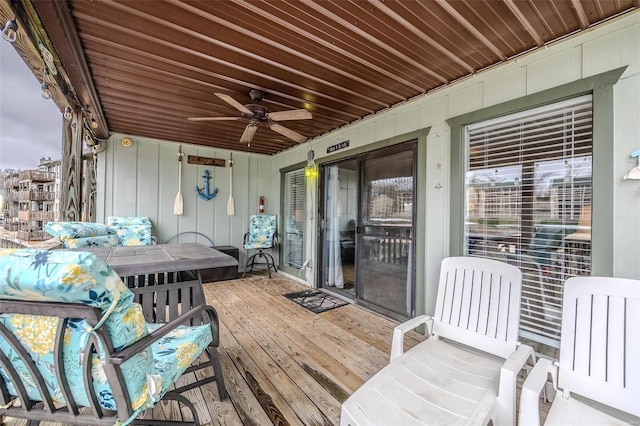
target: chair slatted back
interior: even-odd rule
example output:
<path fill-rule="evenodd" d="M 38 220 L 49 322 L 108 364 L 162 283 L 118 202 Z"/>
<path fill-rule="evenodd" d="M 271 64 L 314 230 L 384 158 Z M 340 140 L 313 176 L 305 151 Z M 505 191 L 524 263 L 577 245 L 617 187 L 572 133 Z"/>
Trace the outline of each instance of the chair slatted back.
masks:
<path fill-rule="evenodd" d="M 628 279 L 599 277 L 574 277 L 565 281 L 559 375 L 559 385 L 564 391 L 580 395 L 634 415 L 640 417 L 640 281 Z"/>
<path fill-rule="evenodd" d="M 518 336 L 522 274 L 517 267 L 494 260 L 470 257 L 449 257 L 442 262 L 433 329 L 434 334 L 481 350 L 506 359 L 516 348 Z"/>
<path fill-rule="evenodd" d="M 100 356 L 100 348 L 106 351 L 106 357 L 113 353 L 113 347 L 108 333 L 101 327 L 91 334 L 82 357 L 82 375 L 92 414 L 80 414 L 79 407 L 72 395 L 71 386 L 78 386 L 78 383 L 70 383 L 64 372 L 63 343 L 68 321 L 72 319 L 84 319 L 92 326 L 96 325 L 102 316 L 101 309 L 80 304 L 4 300 L 0 300 L 0 312 L 5 314 L 37 315 L 58 318 L 59 322 L 56 330 L 54 366 L 61 393 L 65 401 L 65 406 L 57 409 L 54 403 L 54 398 L 37 366 L 31 350 L 23 345 L 17 337 L 4 325 L 0 323 L 0 336 L 12 347 L 12 357 L 18 357 L 30 375 L 21 375 L 16 367 L 15 358 L 11 360 L 0 350 L 0 365 L 6 373 L 20 400 L 20 407 L 7 407 L 5 414 L 11 417 L 18 409 L 31 413 L 29 418 L 49 419 L 51 413 L 56 412 L 56 420 L 71 422 L 85 422 L 93 424 L 113 424 L 117 418 L 128 418 L 133 412 L 129 399 L 129 395 L 118 365 L 114 365 L 107 362 L 103 364 L 106 378 L 109 384 L 118 408 L 117 414 L 102 408 L 94 391 L 92 368 L 92 352 Z M 10 405 L 11 398 L 5 378 L 0 374 L 0 405 Z M 38 392 L 37 399 L 31 399 L 27 391 L 27 385 L 24 380 L 33 381 Z M 37 402 L 42 402 L 44 408 L 37 408 Z"/>
<path fill-rule="evenodd" d="M 198 306 L 206 304 L 199 273 L 191 271 L 175 271 L 160 273 L 123 277 L 123 281 L 135 295 L 134 301 L 142 306 L 143 313 L 146 321 L 150 323 L 167 323 L 175 319 L 180 315 Z M 196 323 L 192 321 L 190 325 L 199 325 L 203 323 Z"/>

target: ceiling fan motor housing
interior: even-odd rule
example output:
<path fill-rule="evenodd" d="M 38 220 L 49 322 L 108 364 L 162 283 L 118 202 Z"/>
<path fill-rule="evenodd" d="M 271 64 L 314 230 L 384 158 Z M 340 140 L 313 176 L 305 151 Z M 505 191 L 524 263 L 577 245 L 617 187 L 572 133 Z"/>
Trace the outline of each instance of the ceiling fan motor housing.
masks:
<path fill-rule="evenodd" d="M 252 104 L 248 104 L 244 106 L 253 113 L 251 115 L 247 114 L 242 114 L 244 118 L 255 120 L 262 122 L 267 122 L 267 114 L 269 113 L 269 109 L 265 106 L 258 104 L 254 103 Z"/>
<path fill-rule="evenodd" d="M 264 97 L 264 92 L 260 90 L 256 89 L 252 89 L 249 93 L 249 95 L 252 101 L 255 103 L 262 101 Z"/>

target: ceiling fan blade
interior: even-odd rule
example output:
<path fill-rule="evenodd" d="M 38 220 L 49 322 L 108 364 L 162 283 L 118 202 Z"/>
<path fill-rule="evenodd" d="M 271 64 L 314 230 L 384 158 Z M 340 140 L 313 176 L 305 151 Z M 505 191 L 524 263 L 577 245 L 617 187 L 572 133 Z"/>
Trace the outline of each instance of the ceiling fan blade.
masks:
<path fill-rule="evenodd" d="M 295 141 L 301 143 L 307 140 L 307 137 L 304 136 L 279 124 L 275 123 L 270 123 L 269 126 L 271 129 L 281 134 L 286 137 Z"/>
<path fill-rule="evenodd" d="M 191 121 L 239 121 L 243 119 L 242 117 L 189 117 L 188 120 Z"/>
<path fill-rule="evenodd" d="M 230 96 L 222 93 L 215 93 L 215 95 L 232 106 L 245 114 L 252 115 L 253 115 L 252 111 L 251 111 L 243 105 Z"/>
<path fill-rule="evenodd" d="M 250 125 L 247 125 L 240 139 L 241 144 L 242 143 L 246 143 L 249 147 L 251 142 L 257 130 L 257 126 L 252 124 L 248 124 Z"/>
<path fill-rule="evenodd" d="M 268 113 L 266 117 L 274 121 L 294 120 L 311 119 L 313 114 L 305 109 L 298 109 L 296 110 L 291 110 L 274 112 Z"/>

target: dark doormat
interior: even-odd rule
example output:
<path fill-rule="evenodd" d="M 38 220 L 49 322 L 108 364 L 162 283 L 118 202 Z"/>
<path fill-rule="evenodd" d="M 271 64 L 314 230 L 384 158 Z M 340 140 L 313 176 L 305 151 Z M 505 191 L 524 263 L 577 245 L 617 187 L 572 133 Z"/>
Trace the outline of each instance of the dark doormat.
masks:
<path fill-rule="evenodd" d="M 304 291 L 286 294 L 284 296 L 303 307 L 315 313 L 321 313 L 347 304 L 348 303 L 338 298 L 317 290 L 306 290 Z"/>

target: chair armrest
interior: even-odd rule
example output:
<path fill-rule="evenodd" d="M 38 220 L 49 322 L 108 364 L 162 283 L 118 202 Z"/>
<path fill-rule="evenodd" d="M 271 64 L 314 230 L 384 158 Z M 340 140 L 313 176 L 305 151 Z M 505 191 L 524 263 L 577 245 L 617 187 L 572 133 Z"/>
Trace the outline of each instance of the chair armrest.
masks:
<path fill-rule="evenodd" d="M 390 357 L 390 362 L 394 361 L 404 353 L 404 335 L 408 332 L 424 324 L 427 324 L 427 335 L 431 335 L 431 325 L 433 322 L 433 317 L 426 315 L 421 315 L 396 326 L 394 329 L 392 345 Z"/>
<path fill-rule="evenodd" d="M 498 400 L 501 401 L 502 412 L 498 414 L 498 418 L 497 423 L 510 425 L 515 423 L 516 401 L 516 388 L 517 376 L 529 360 L 533 366 L 536 361 L 535 352 L 529 345 L 519 345 L 515 351 L 510 355 L 501 368 L 498 395 Z"/>
<path fill-rule="evenodd" d="M 522 387 L 520 399 L 519 426 L 528 425 L 534 425 L 538 426 L 540 424 L 539 411 L 539 399 L 541 392 L 544 387 L 550 373 L 551 373 L 555 388 L 557 380 L 557 367 L 553 365 L 552 361 L 542 358 L 537 361 L 534 367 L 528 375 Z"/>
<path fill-rule="evenodd" d="M 535 354 L 534 350 L 530 346 L 526 345 L 520 344 L 510 357 L 506 361 L 502 367 L 502 370 L 510 373 L 516 375 L 523 369 L 527 361 L 531 359 L 531 366 L 535 365 L 536 361 Z"/>
<path fill-rule="evenodd" d="M 209 325 L 211 329 L 212 339 L 211 345 L 215 346 L 219 346 L 218 318 L 217 313 L 214 308 L 208 305 L 200 305 L 185 313 L 139 340 L 129 346 L 114 354 L 108 360 L 113 364 L 121 364 L 136 355 L 140 353 L 145 349 L 180 326 L 195 318 L 201 319 L 204 313 L 209 317 Z"/>

